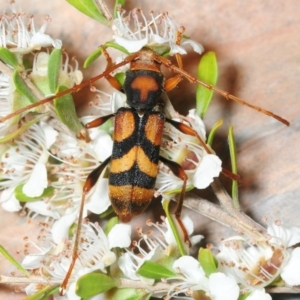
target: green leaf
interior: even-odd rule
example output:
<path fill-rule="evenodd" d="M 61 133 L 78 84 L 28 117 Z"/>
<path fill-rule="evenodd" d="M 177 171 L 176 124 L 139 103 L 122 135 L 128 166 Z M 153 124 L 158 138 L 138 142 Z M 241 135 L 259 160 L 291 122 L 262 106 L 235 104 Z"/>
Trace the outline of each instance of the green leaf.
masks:
<path fill-rule="evenodd" d="M 229 130 L 228 139 L 230 154 L 232 170 L 232 173 L 237 174 L 237 162 L 236 145 L 233 130 L 233 126 L 230 126 Z M 240 207 L 238 197 L 238 182 L 235 180 L 233 180 L 232 183 L 232 192 L 233 206 L 238 209 Z"/>
<path fill-rule="evenodd" d="M 116 280 L 115 280 L 108 276 L 100 273 L 89 273 L 79 278 L 76 284 L 76 293 L 79 297 L 86 298 L 92 297 L 99 294 L 103 293 L 115 287 L 118 287 L 120 281 Z"/>
<path fill-rule="evenodd" d="M 108 47 L 116 49 L 126 54 L 129 54 L 128 50 L 125 48 L 121 46 L 113 41 L 109 41 L 105 43 L 104 46 L 106 48 L 110 48 Z"/>
<path fill-rule="evenodd" d="M 105 299 L 116 300 L 121 300 L 119 299 L 126 300 L 146 300 L 145 297 L 148 294 L 146 290 L 140 289 L 139 290 L 132 288 L 125 288 L 119 289 L 115 288 L 106 293 L 106 295 Z"/>
<path fill-rule="evenodd" d="M 159 280 L 163 278 L 167 278 L 176 276 L 176 273 L 166 268 L 160 264 L 150 261 L 145 261 L 142 265 L 137 271 L 136 273 L 146 278 L 149 278 Z"/>
<path fill-rule="evenodd" d="M 105 227 L 105 235 L 109 235 L 108 234 L 115 225 L 119 223 L 119 219 L 116 215 L 115 217 L 110 218 L 108 222 Z"/>
<path fill-rule="evenodd" d="M 19 270 L 27 276 L 31 276 L 30 275 L 27 270 L 22 267 L 9 253 L 4 247 L 0 245 L 0 253 L 11 263 Z"/>
<path fill-rule="evenodd" d="M 21 94 L 25 96 L 29 99 L 31 103 L 34 103 L 38 101 L 37 97 L 34 94 L 31 90 L 27 85 L 23 78 L 19 75 L 17 68 L 13 73 L 13 81 L 17 91 Z"/>
<path fill-rule="evenodd" d="M 24 184 L 21 184 L 17 186 L 14 191 L 14 194 L 17 200 L 18 200 L 21 202 L 32 202 L 40 200 L 40 199 L 52 196 L 54 192 L 54 187 L 49 187 L 45 188 L 42 194 L 43 195 L 41 195 L 37 197 L 30 197 L 24 194 L 23 191 Z"/>
<path fill-rule="evenodd" d="M 117 18 L 118 17 L 117 13 L 118 9 L 119 6 L 123 7 L 125 5 L 126 1 L 127 0 L 117 0 L 115 1 L 114 12 L 114 18 Z"/>
<path fill-rule="evenodd" d="M 99 219 L 102 219 L 107 217 L 111 215 L 111 214 L 115 214 L 115 211 L 111 205 L 107 210 L 99 215 Z"/>
<path fill-rule="evenodd" d="M 48 74 L 49 88 L 51 93 L 54 94 L 56 91 L 58 82 L 59 72 L 61 67 L 62 55 L 62 50 L 60 49 L 54 49 L 51 53 L 49 57 L 48 66 L 48 71 L 47 69 Z"/>
<path fill-rule="evenodd" d="M 15 54 L 11 52 L 6 48 L 2 47 L 0 47 L 0 60 L 1 60 L 5 63 L 15 68 L 18 66 L 18 60 Z"/>
<path fill-rule="evenodd" d="M 187 255 L 183 242 L 183 241 L 177 227 L 171 214 L 169 210 L 169 204 L 170 200 L 168 200 L 164 199 L 163 204 L 163 208 L 166 214 L 166 216 L 168 220 L 177 245 L 179 252 L 181 256 Z"/>
<path fill-rule="evenodd" d="M 208 249 L 200 248 L 198 254 L 198 260 L 200 263 L 206 275 L 208 276 L 212 274 L 217 272 L 217 262 L 214 257 L 210 249 Z"/>
<path fill-rule="evenodd" d="M 88 56 L 85 61 L 83 66 L 85 67 L 83 68 L 86 68 L 100 56 L 101 56 L 102 52 L 102 48 L 98 48 Z"/>
<path fill-rule="evenodd" d="M 126 54 L 129 54 L 129 52 L 123 47 L 113 41 L 108 41 L 101 47 L 97 49 L 91 54 L 87 57 L 84 63 L 84 68 L 86 68 L 92 63 L 99 57 L 102 55 L 103 49 L 101 48 L 113 48 L 118 50 Z"/>
<path fill-rule="evenodd" d="M 252 292 L 248 292 L 239 296 L 238 300 L 246 300 L 251 293 Z"/>
<path fill-rule="evenodd" d="M 0 144 L 3 143 L 5 143 L 15 138 L 20 134 L 26 130 L 31 126 L 36 123 L 45 116 L 43 115 L 41 115 L 36 118 L 26 123 L 21 127 L 16 130 L 10 134 L 0 139 Z"/>
<path fill-rule="evenodd" d="M 25 298 L 23 299 L 26 300 L 46 300 L 50 298 L 48 297 L 55 293 L 59 291 L 59 286 L 53 287 L 49 285 L 48 285 L 44 287 L 36 293 L 32 295 Z"/>
<path fill-rule="evenodd" d="M 214 125 L 210 132 L 207 140 L 207 144 L 211 146 L 212 146 L 213 140 L 216 132 L 219 127 L 222 126 L 223 122 L 224 121 L 220 119 L 220 120 L 217 121 Z"/>
<path fill-rule="evenodd" d="M 93 0 L 68 0 L 66 1 L 83 13 L 101 23 L 109 27 L 110 23 L 99 10 L 95 4 Z"/>
<path fill-rule="evenodd" d="M 72 95 L 71 94 L 67 94 L 54 100 L 54 104 L 55 110 L 59 118 L 69 129 L 77 134 L 81 132 L 80 131 L 84 129 L 84 128 L 79 119 L 78 118 L 76 111 L 75 106 Z M 67 90 L 67 87 L 61 85 L 58 89 L 58 93 Z"/>
<path fill-rule="evenodd" d="M 214 86 L 216 85 L 218 74 L 218 70 L 216 57 L 214 52 L 206 52 L 202 57 L 199 64 L 198 69 L 198 79 L 204 82 Z M 213 95 L 213 91 L 210 90 L 201 85 L 198 84 L 196 94 L 196 106 L 197 114 L 203 119 L 206 113 Z"/>

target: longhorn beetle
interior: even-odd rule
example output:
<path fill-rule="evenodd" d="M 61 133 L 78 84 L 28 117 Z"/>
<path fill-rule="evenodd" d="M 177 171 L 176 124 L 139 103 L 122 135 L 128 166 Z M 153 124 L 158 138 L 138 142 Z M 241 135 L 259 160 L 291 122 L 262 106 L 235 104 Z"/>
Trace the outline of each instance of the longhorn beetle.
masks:
<path fill-rule="evenodd" d="M 135 216 L 141 214 L 147 207 L 151 201 L 154 194 L 154 188 L 158 170 L 158 164 L 159 160 L 169 167 L 173 173 L 183 181 L 182 189 L 177 207 L 175 211 L 175 215 L 183 231 L 186 241 L 188 238 L 180 218 L 186 186 L 187 176 L 180 165 L 159 155 L 164 125 L 166 121 L 185 134 L 197 137 L 207 153 L 213 153 L 202 140 L 195 130 L 185 124 L 166 118 L 162 110 L 160 99 L 162 92 L 172 90 L 184 77 L 191 82 L 200 84 L 220 94 L 226 98 L 239 102 L 272 117 L 288 126 L 289 122 L 271 112 L 250 104 L 239 98 L 199 80 L 182 69 L 181 56 L 176 56 L 178 65 L 172 64 L 170 60 L 157 54 L 149 48 L 145 47 L 139 51 L 128 56 L 120 63 L 114 64 L 104 48 L 103 52 L 107 60 L 106 70 L 101 74 L 79 85 L 19 110 L 1 119 L 3 121 L 15 115 L 42 104 L 49 102 L 70 92 L 76 92 L 86 86 L 90 85 L 100 78 L 105 77 L 111 85 L 119 90 L 123 89 L 127 97 L 127 103 L 129 107 L 121 107 L 116 113 L 98 118 L 87 124 L 85 128 L 91 128 L 99 126 L 111 118 L 115 117 L 113 154 L 104 161 L 93 171 L 89 174 L 84 185 L 73 252 L 72 261 L 66 276 L 61 286 L 62 292 L 66 287 L 78 255 L 78 246 L 80 238 L 80 229 L 82 221 L 84 202 L 87 194 L 95 184 L 107 165 L 110 164 L 109 185 L 109 195 L 113 207 L 122 222 L 129 222 Z M 130 64 L 123 86 L 109 73 L 126 64 Z M 163 64 L 177 75 L 166 80 L 160 69 Z"/>

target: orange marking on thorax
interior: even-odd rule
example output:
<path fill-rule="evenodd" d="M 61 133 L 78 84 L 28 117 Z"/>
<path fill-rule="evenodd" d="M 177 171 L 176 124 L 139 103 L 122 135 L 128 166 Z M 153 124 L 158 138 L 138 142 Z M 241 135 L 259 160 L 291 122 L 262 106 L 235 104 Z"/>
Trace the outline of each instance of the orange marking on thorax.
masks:
<path fill-rule="evenodd" d="M 131 86 L 132 88 L 140 91 L 141 102 L 142 101 L 146 101 L 148 97 L 148 94 L 149 92 L 158 90 L 158 85 L 155 79 L 150 76 L 138 76 L 132 81 Z"/>

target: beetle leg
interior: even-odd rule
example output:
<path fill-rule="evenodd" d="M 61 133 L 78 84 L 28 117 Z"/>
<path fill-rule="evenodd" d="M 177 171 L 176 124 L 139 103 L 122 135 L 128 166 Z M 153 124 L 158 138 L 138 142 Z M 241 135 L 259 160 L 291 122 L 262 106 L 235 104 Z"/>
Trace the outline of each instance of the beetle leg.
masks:
<path fill-rule="evenodd" d="M 164 88 L 165 91 L 169 91 L 175 88 L 182 79 L 183 81 L 183 77 L 180 75 L 176 75 L 174 76 L 170 78 L 169 78 L 165 81 Z"/>
<path fill-rule="evenodd" d="M 85 182 L 83 189 L 82 197 L 80 205 L 78 219 L 77 226 L 74 243 L 72 256 L 72 260 L 66 275 L 60 287 L 60 294 L 63 295 L 67 287 L 68 282 L 74 267 L 77 259 L 79 255 L 79 247 L 80 235 L 82 224 L 83 214 L 83 210 L 86 197 L 89 191 L 93 188 L 101 174 L 106 167 L 110 161 L 111 157 L 109 157 L 101 163 L 98 167 L 89 174 Z"/>
<path fill-rule="evenodd" d="M 114 77 L 109 74 L 105 76 L 105 78 L 109 83 L 112 87 L 120 91 L 122 90 L 122 86 L 118 80 Z M 114 67 L 114 63 L 113 63 L 112 59 L 109 54 L 104 47 L 100 47 L 104 56 L 107 61 L 107 65 L 105 71 L 112 69 Z"/>
<path fill-rule="evenodd" d="M 174 212 L 176 218 L 183 232 L 184 236 L 184 241 L 188 243 L 191 248 L 191 243 L 189 239 L 187 231 L 180 217 L 183 205 L 184 198 L 188 176 L 186 174 L 184 170 L 179 164 L 164 157 L 160 156 L 159 158 L 166 166 L 170 168 L 174 175 L 183 180 L 183 184 L 182 189 L 180 194 L 180 198 L 177 204 L 176 210 Z"/>
<path fill-rule="evenodd" d="M 97 127 L 103 124 L 109 119 L 115 116 L 115 114 L 109 114 L 111 115 L 104 116 L 97 118 L 86 124 L 85 123 L 85 128 L 87 128 L 88 129 Z"/>
<path fill-rule="evenodd" d="M 164 88 L 165 91 L 169 91 L 175 88 L 179 83 L 179 82 L 183 80 L 184 78 L 182 75 L 178 74 L 174 76 L 170 78 L 169 78 L 165 81 Z M 183 67 L 182 57 L 181 54 L 177 53 L 176 52 L 175 56 L 177 63 L 178 66 L 181 70 Z M 180 38 L 179 43 L 180 45 L 180 42 L 181 38 Z"/>
<path fill-rule="evenodd" d="M 194 129 L 187 125 L 183 123 L 179 122 L 166 118 L 166 122 L 167 122 L 183 133 L 188 135 L 197 137 L 201 145 L 205 150 L 208 154 L 214 154 L 214 152 L 210 149 L 199 135 Z M 222 173 L 227 177 L 233 180 L 240 181 L 240 176 L 229 171 L 229 170 L 222 168 Z"/>

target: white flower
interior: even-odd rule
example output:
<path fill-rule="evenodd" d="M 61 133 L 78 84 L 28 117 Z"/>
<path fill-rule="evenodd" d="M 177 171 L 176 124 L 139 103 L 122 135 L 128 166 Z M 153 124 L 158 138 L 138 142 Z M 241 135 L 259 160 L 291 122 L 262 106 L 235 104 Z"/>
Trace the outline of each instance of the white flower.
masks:
<path fill-rule="evenodd" d="M 171 255 L 178 255 L 177 249 L 177 245 L 168 221 L 159 224 L 148 221 L 146 225 L 153 227 L 153 230 L 149 230 L 145 234 L 140 227 L 138 231 L 140 238 L 138 242 L 134 243 L 135 248 L 134 251 L 127 250 L 125 254 L 119 258 L 118 264 L 125 276 L 133 280 L 141 280 L 149 284 L 153 284 L 155 280 L 144 278 L 136 273 L 145 261 L 157 261 Z M 193 232 L 193 224 L 191 220 L 188 216 L 182 216 L 182 222 L 190 236 Z M 200 235 L 190 237 L 193 246 L 204 237 Z M 145 242 L 148 251 L 142 246 Z M 136 250 L 138 250 L 138 254 L 136 254 Z"/>
<path fill-rule="evenodd" d="M 229 277 L 224 274 L 220 273 L 214 273 L 207 277 L 204 271 L 197 260 L 192 257 L 188 256 L 182 256 L 174 262 L 173 269 L 178 273 L 182 275 L 182 278 L 175 278 L 183 280 L 175 286 L 169 293 L 170 297 L 184 293 L 188 295 L 192 296 L 194 291 L 205 291 L 205 296 L 210 297 L 211 300 L 234 300 L 238 299 L 239 295 L 239 287 L 234 279 Z"/>
<path fill-rule="evenodd" d="M 81 140 L 77 140 L 76 138 L 60 132 L 55 143 L 51 146 L 52 162 L 47 162 L 47 169 L 48 173 L 51 178 L 51 185 L 54 189 L 54 193 L 41 201 L 30 202 L 25 205 L 33 212 L 57 219 L 52 229 L 53 239 L 57 243 L 67 236 L 69 228 L 77 219 L 80 202 L 82 201 L 83 185 L 88 175 L 100 164 L 98 159 L 105 158 L 105 153 L 110 152 L 111 143 L 111 139 L 105 131 L 95 130 L 102 133 L 95 136 L 91 143 L 87 143 Z M 87 196 L 85 200 L 84 212 L 83 216 L 86 217 L 89 212 L 99 214 L 107 210 L 111 203 L 108 196 L 108 180 L 105 178 L 99 178 L 96 184 Z M 97 152 L 100 143 L 105 150 L 105 143 L 108 148 L 107 152 L 105 151 Z"/>
<path fill-rule="evenodd" d="M 192 221 L 187 215 L 183 215 L 182 217 L 181 215 L 181 221 L 183 225 L 184 226 L 190 242 L 191 242 L 191 246 L 193 246 L 200 242 L 204 237 L 203 235 L 196 235 L 192 236 L 192 234 L 194 230 L 194 225 Z M 170 248 L 177 249 L 177 244 L 172 230 L 168 219 L 166 219 L 165 222 L 167 230 L 163 233 L 165 239 L 169 246 L 167 247 Z M 171 216 L 176 225 L 178 229 L 179 234 L 181 234 L 181 238 L 183 239 L 185 238 L 182 231 L 181 227 L 176 217 Z M 189 252 L 189 246 L 190 245 L 186 244 L 186 252 Z M 171 251 L 170 249 L 168 250 Z"/>
<path fill-rule="evenodd" d="M 89 223 L 83 224 L 81 234 L 82 238 L 79 244 L 79 256 L 76 261 L 75 266 L 70 277 L 68 286 L 65 294 L 63 297 L 56 295 L 54 299 L 80 299 L 75 293 L 75 284 L 77 279 L 83 275 L 92 272 L 96 270 L 100 270 L 105 273 L 107 272 L 106 268 L 116 262 L 116 254 L 110 249 L 117 247 L 128 247 L 131 242 L 130 236 L 131 234 L 131 226 L 123 224 L 118 224 L 113 227 L 107 237 L 99 225 Z M 43 238 L 45 242 L 44 246 L 40 247 L 34 244 L 39 252 L 34 254 L 30 254 L 25 257 L 22 263 L 23 267 L 29 270 L 39 269 L 42 274 L 52 283 L 61 283 L 66 275 L 72 259 L 72 252 L 70 251 L 72 243 L 69 239 L 62 243 L 56 244 L 51 240 L 51 236 L 45 232 Z M 31 284 L 26 289 L 26 293 L 30 295 L 39 290 L 39 285 Z"/>
<path fill-rule="evenodd" d="M 234 277 L 241 286 L 251 290 L 263 288 L 274 281 L 281 272 L 284 261 L 286 261 L 288 255 L 284 247 L 282 247 L 270 244 L 266 241 L 261 242 L 256 245 L 250 245 L 244 237 L 236 236 L 222 241 L 220 247 L 220 252 L 216 256 L 219 263 L 218 270 L 230 276 Z"/>
<path fill-rule="evenodd" d="M 50 21 L 49 17 L 45 19 L 45 23 L 39 28 L 41 29 L 36 30 L 34 22 L 33 17 L 29 16 L 29 17 L 23 12 L 15 13 L 10 15 L 6 14 L 1 14 L 0 25 L 0 47 L 11 48 L 15 52 L 24 53 L 28 53 L 34 50 L 39 50 L 43 47 L 51 46 L 55 48 L 61 48 L 62 44 L 60 40 L 55 40 L 45 33 L 47 27 L 47 23 Z"/>
<path fill-rule="evenodd" d="M 256 289 L 245 299 L 250 300 L 272 300 L 271 296 L 267 293 L 266 294 L 265 289 Z"/>
<path fill-rule="evenodd" d="M 0 173 L 1 178 L 0 187 L 2 189 L 9 187 L 10 191 L 14 190 L 19 185 L 23 184 L 22 192 L 29 197 L 36 197 L 41 196 L 44 190 L 48 185 L 46 166 L 49 155 L 48 150 L 55 141 L 57 134 L 55 130 L 45 123 L 41 121 L 40 125 L 35 124 L 25 133 L 15 140 L 15 142 L 11 145 L 2 146 L 3 151 L 0 159 L 2 166 Z M 10 201 L 15 202 L 15 197 L 12 192 L 10 192 L 1 196 L 1 202 L 5 202 Z"/>
<path fill-rule="evenodd" d="M 291 247 L 300 242 L 300 228 L 295 226 L 289 227 L 281 225 L 281 223 L 277 221 L 272 224 L 273 225 L 268 226 L 268 233 L 273 237 L 269 242 L 277 245 L 281 245 L 287 248 Z M 288 248 L 289 254 L 286 259 L 282 263 L 281 277 L 287 285 L 291 286 L 295 286 L 300 285 L 300 276 L 299 272 L 300 264 L 300 248 L 297 247 L 291 251 Z"/>
<path fill-rule="evenodd" d="M 171 55 L 176 54 L 174 53 L 186 54 L 186 50 L 182 46 L 190 44 L 195 52 L 202 53 L 204 48 L 199 44 L 189 39 L 183 37 L 184 28 L 180 26 L 165 13 L 155 16 L 151 11 L 150 16 L 150 20 L 147 20 L 141 9 L 133 9 L 126 17 L 124 12 L 117 11 L 118 17 L 113 22 L 112 28 L 114 33 L 114 38 L 115 42 L 125 48 L 128 52 L 133 53 L 138 51 L 145 46 L 152 46 L 164 45 L 168 47 Z"/>
<path fill-rule="evenodd" d="M 170 124 L 166 123 L 161 148 L 161 155 L 178 163 L 182 166 L 185 172 L 188 176 L 187 185 L 187 189 L 195 187 L 201 189 L 207 188 L 213 180 L 213 178 L 219 176 L 222 169 L 221 166 L 221 161 L 215 154 L 208 154 L 204 148 L 200 143 L 197 137 L 192 136 L 182 133 Z M 165 198 L 169 194 L 181 191 L 183 183 L 181 179 L 174 175 L 167 166 L 161 165 L 156 184 L 157 192 L 163 194 Z M 187 119 L 192 127 L 203 141 L 205 141 L 205 128 L 203 122 L 196 114 L 195 109 L 189 111 Z"/>

